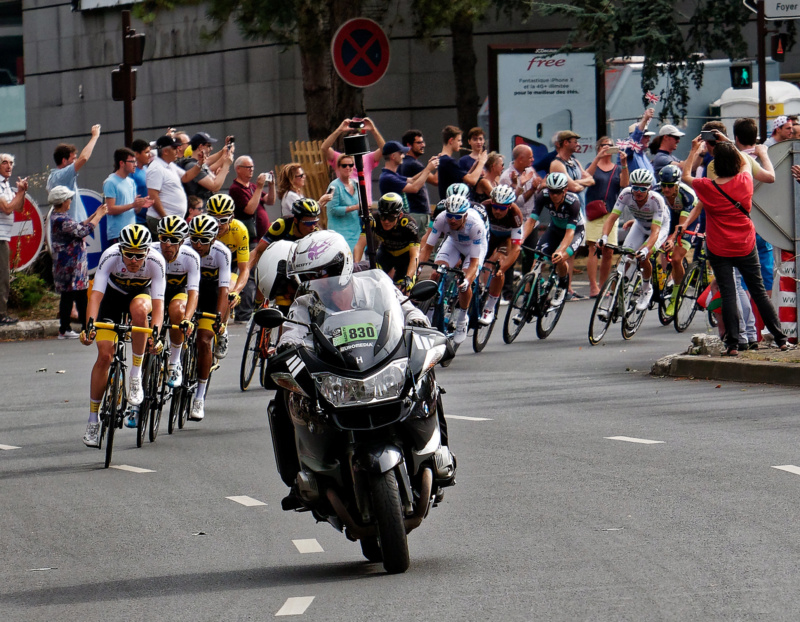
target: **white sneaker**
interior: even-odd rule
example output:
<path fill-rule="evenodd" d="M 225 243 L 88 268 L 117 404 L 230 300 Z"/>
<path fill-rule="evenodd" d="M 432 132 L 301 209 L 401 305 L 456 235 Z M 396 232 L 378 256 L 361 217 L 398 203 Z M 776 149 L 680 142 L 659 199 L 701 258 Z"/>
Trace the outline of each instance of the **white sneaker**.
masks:
<path fill-rule="evenodd" d="M 86 446 L 96 448 L 100 447 L 100 429 L 101 425 L 99 421 L 96 423 L 88 423 L 87 426 L 83 441 Z"/>
<path fill-rule="evenodd" d="M 228 335 L 227 331 L 217 337 L 217 342 L 215 352 L 215 356 L 219 359 L 223 359 L 227 356 L 228 348 Z"/>
<path fill-rule="evenodd" d="M 567 292 L 567 288 L 556 287 L 552 298 L 550 303 L 552 307 L 558 307 L 562 305 L 564 301 Z"/>
<path fill-rule="evenodd" d="M 134 378 L 130 378 L 128 397 L 129 404 L 136 406 L 140 405 L 143 400 L 143 391 L 141 381 L 141 376 Z"/>
<path fill-rule="evenodd" d="M 459 345 L 464 342 L 467 336 L 468 328 L 468 319 L 463 322 L 458 324 L 455 331 L 453 339 L 455 345 Z"/>
<path fill-rule="evenodd" d="M 178 362 L 174 364 L 169 364 L 168 369 L 168 376 L 167 385 L 173 388 L 181 386 L 182 381 L 182 365 Z"/>
<path fill-rule="evenodd" d="M 81 336 L 77 332 L 70 330 L 67 331 L 63 333 L 59 333 L 58 338 L 59 340 L 70 339 L 77 339 Z"/>
<path fill-rule="evenodd" d="M 193 421 L 201 421 L 204 417 L 204 399 L 195 399 L 193 403 L 189 419 Z"/>
<path fill-rule="evenodd" d="M 636 311 L 642 311 L 647 309 L 653 293 L 652 285 L 644 285 L 642 291 L 638 300 L 636 303 Z"/>
<path fill-rule="evenodd" d="M 494 320 L 495 314 L 493 309 L 487 307 L 483 311 L 481 318 L 479 319 L 479 323 L 486 326 L 491 325 Z"/>

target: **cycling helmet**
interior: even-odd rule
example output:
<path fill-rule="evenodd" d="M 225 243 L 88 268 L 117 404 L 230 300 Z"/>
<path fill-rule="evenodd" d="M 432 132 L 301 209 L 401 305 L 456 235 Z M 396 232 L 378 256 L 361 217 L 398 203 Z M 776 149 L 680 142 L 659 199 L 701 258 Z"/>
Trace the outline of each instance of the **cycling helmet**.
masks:
<path fill-rule="evenodd" d="M 662 168 L 659 174 L 660 183 L 675 184 L 681 181 L 681 170 L 676 166 L 671 164 Z"/>
<path fill-rule="evenodd" d="M 146 251 L 153 240 L 150 232 L 145 226 L 138 224 L 126 225 L 120 232 L 119 239 L 119 246 L 122 251 Z"/>
<path fill-rule="evenodd" d="M 463 197 L 468 198 L 470 193 L 469 187 L 463 183 L 454 183 L 449 186 L 446 190 L 446 197 L 449 197 L 455 195 Z"/>
<path fill-rule="evenodd" d="M 381 216 L 396 216 L 403 212 L 403 199 L 398 193 L 390 192 L 385 194 L 379 199 L 378 206 L 378 211 Z"/>
<path fill-rule="evenodd" d="M 631 186 L 652 186 L 654 179 L 653 174 L 648 169 L 640 168 L 632 172 L 629 179 Z"/>
<path fill-rule="evenodd" d="M 452 195 L 445 200 L 445 209 L 448 214 L 465 215 L 467 211 L 471 206 L 471 202 L 465 197 L 458 195 Z"/>
<path fill-rule="evenodd" d="M 277 295 L 273 290 L 278 282 L 285 282 L 288 264 L 296 245 L 293 241 L 281 240 L 272 243 L 264 252 L 257 265 L 255 273 L 255 281 L 260 292 L 269 300 L 273 300 Z"/>
<path fill-rule="evenodd" d="M 314 232 L 297 241 L 289 262 L 287 270 L 287 276 L 298 278 L 301 282 L 318 278 L 339 276 L 338 283 L 342 287 L 350 281 L 353 271 L 353 258 L 349 245 L 342 235 L 333 231 L 326 230 Z"/>
<path fill-rule="evenodd" d="M 293 202 L 291 209 L 294 216 L 299 219 L 300 218 L 313 216 L 314 217 L 319 217 L 321 212 L 319 205 L 315 200 L 308 198 L 302 198 Z"/>
<path fill-rule="evenodd" d="M 218 219 L 228 217 L 233 215 L 235 206 L 233 200 L 229 195 L 220 193 L 212 196 L 208 201 L 206 206 L 208 215 Z"/>
<path fill-rule="evenodd" d="M 158 236 L 166 235 L 183 240 L 189 235 L 189 225 L 184 219 L 176 215 L 168 215 L 160 220 L 158 224 L 157 231 Z"/>
<path fill-rule="evenodd" d="M 559 172 L 556 172 L 547 174 L 545 181 L 546 187 L 550 190 L 565 190 L 567 187 L 569 182 L 569 178 L 566 174 Z"/>
<path fill-rule="evenodd" d="M 490 197 L 493 202 L 500 205 L 509 205 L 514 202 L 516 195 L 513 189 L 509 185 L 500 184 L 492 189 Z"/>
<path fill-rule="evenodd" d="M 189 224 L 189 236 L 194 241 L 210 244 L 215 240 L 219 231 L 219 223 L 215 218 L 206 214 L 202 214 L 193 218 Z"/>

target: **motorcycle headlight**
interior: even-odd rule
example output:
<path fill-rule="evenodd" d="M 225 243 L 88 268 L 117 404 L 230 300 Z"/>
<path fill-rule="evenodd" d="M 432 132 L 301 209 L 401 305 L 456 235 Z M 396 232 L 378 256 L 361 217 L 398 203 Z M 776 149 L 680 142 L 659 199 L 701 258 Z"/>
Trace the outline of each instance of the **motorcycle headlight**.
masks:
<path fill-rule="evenodd" d="M 406 379 L 408 359 L 401 359 L 392 362 L 374 375 L 364 379 L 356 379 L 344 377 L 325 372 L 313 374 L 318 389 L 321 395 L 335 407 L 349 407 L 373 403 L 397 398 L 401 395 Z"/>
<path fill-rule="evenodd" d="M 296 381 L 291 374 L 283 372 L 278 372 L 271 374 L 272 380 L 280 387 L 301 395 L 305 397 L 309 397 L 299 384 Z"/>

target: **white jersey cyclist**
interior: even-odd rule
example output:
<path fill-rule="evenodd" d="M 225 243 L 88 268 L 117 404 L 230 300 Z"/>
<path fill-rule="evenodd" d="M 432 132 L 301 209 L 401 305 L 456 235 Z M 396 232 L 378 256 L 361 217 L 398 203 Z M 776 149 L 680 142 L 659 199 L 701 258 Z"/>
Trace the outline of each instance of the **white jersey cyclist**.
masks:
<path fill-rule="evenodd" d="M 231 277 L 231 254 L 228 248 L 220 241 L 216 240 L 211 246 L 207 255 L 200 259 L 200 280 L 201 286 L 210 285 L 214 284 L 214 287 L 230 287 Z M 187 240 L 186 245 L 191 244 Z"/>
<path fill-rule="evenodd" d="M 160 253 L 149 249 L 146 258 L 137 272 L 133 273 L 129 272 L 123 262 L 121 250 L 118 243 L 108 248 L 101 256 L 94 278 L 92 290 L 98 292 L 105 293 L 109 287 L 123 294 L 134 295 L 148 293 L 151 299 L 158 300 L 163 300 L 166 286 L 166 271 L 164 258 Z"/>
<path fill-rule="evenodd" d="M 190 291 L 198 291 L 200 279 L 200 257 L 189 245 L 181 244 L 175 257 L 171 262 L 164 259 L 166 270 L 166 286 L 168 302 L 175 294 Z M 153 242 L 150 248 L 162 255 L 160 242 Z"/>
<path fill-rule="evenodd" d="M 427 240 L 428 245 L 435 247 L 440 237 L 445 235 L 445 240 L 436 255 L 437 261 L 445 261 L 449 267 L 455 267 L 459 263 L 462 255 L 465 259 L 463 269 L 475 259 L 477 259 L 478 265 L 482 265 L 488 249 L 487 229 L 482 216 L 471 207 L 466 213 L 466 222 L 459 230 L 451 230 L 446 211 L 439 214 L 434 221 L 430 234 Z"/>
<path fill-rule="evenodd" d="M 649 190 L 647 199 L 642 206 L 638 205 L 633 196 L 632 188 L 628 187 L 622 190 L 611 213 L 619 217 L 627 207 L 635 222 L 625 240 L 625 246 L 638 250 L 650 235 L 652 225 L 655 224 L 661 227 L 658 238 L 653 250 L 660 248 L 668 236 L 670 228 L 670 210 L 662 196 L 653 190 Z"/>

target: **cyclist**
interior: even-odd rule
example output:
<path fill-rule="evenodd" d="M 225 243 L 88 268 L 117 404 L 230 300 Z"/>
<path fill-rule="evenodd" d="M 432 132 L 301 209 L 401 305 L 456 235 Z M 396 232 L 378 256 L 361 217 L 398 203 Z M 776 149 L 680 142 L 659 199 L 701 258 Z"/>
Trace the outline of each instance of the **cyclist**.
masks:
<path fill-rule="evenodd" d="M 205 214 L 193 218 L 189 225 L 189 242 L 200 258 L 200 280 L 197 310 L 201 312 L 225 314 L 229 307 L 228 298 L 231 276 L 231 254 L 227 247 L 218 240 L 219 225 L 216 219 Z M 206 387 L 212 364 L 212 347 L 215 332 L 218 337 L 226 331 L 224 323 L 217 324 L 212 320 L 202 317 L 197 324 L 197 388 L 189 419 L 200 422 L 204 417 L 204 404 Z"/>
<path fill-rule="evenodd" d="M 141 224 L 126 225 L 120 232 L 119 242 L 109 247 L 101 256 L 94 279 L 87 309 L 87 329 L 81 333 L 81 342 L 88 347 L 96 338 L 98 355 L 91 374 L 90 399 L 90 414 L 83 442 L 87 447 L 99 447 L 99 408 L 108 378 L 108 371 L 114 356 L 117 336 L 114 331 L 103 329 L 95 330 L 93 326 L 96 319 L 123 324 L 128 313 L 134 326 L 147 327 L 150 313 L 150 327 L 157 329 L 163 321 L 163 303 L 165 287 L 165 261 L 159 253 L 150 248 L 151 238 L 149 230 Z M 132 338 L 132 365 L 130 369 L 128 403 L 137 407 L 144 400 L 141 378 L 141 366 L 148 340 L 145 334 L 133 333 Z M 159 344 L 152 344 L 155 351 Z"/>
<path fill-rule="evenodd" d="M 455 334 L 453 338 L 454 345 L 458 345 L 466 339 L 468 327 L 468 310 L 472 297 L 471 285 L 484 261 L 488 248 L 486 229 L 483 219 L 477 211 L 472 209 L 468 198 L 455 194 L 445 199 L 445 212 L 436 217 L 429 235 L 420 253 L 420 263 L 427 262 L 440 237 L 444 236 L 445 240 L 437 253 L 435 263 L 453 268 L 461 264 L 464 278 L 459 285 L 460 290 Z"/>
<path fill-rule="evenodd" d="M 489 226 L 489 240 L 487 254 L 490 261 L 499 261 L 500 265 L 491 282 L 489 294 L 480 319 L 480 324 L 489 325 L 494 319 L 495 309 L 504 285 L 506 272 L 515 265 L 521 249 L 523 216 L 521 210 L 514 202 L 516 197 L 514 189 L 507 185 L 497 185 L 491 191 L 490 198 L 483 204 L 488 208 Z"/>
<path fill-rule="evenodd" d="M 399 194 L 391 192 L 385 194 L 379 199 L 378 208 L 379 226 L 373 223 L 373 232 L 380 241 L 376 254 L 377 266 L 392 277 L 398 289 L 406 293 L 413 287 L 416 277 L 420 246 L 417 224 L 411 217 L 403 213 L 403 199 Z M 362 226 L 362 233 L 354 249 L 354 258 L 356 263 L 361 262 L 366 244 L 366 234 Z"/>
<path fill-rule="evenodd" d="M 182 385 L 182 371 L 180 359 L 184 335 L 190 333 L 195 328 L 192 319 L 197 308 L 200 274 L 200 257 L 190 246 L 183 243 L 189 235 L 189 226 L 183 218 L 170 214 L 159 221 L 157 229 L 159 241 L 152 244 L 152 248 L 160 252 L 166 262 L 166 281 L 165 300 L 170 324 L 180 325 L 181 330 L 170 329 L 170 357 L 168 367 L 168 385 L 173 388 Z"/>
<path fill-rule="evenodd" d="M 672 278 L 675 284 L 680 283 L 684 275 L 683 261 L 688 250 L 692 247 L 700 225 L 699 218 L 690 223 L 687 222 L 689 214 L 697 204 L 698 200 L 696 195 L 690 187 L 681 181 L 682 171 L 675 165 L 671 164 L 662 168 L 659 173 L 660 184 L 658 189 L 670 211 L 670 222 L 669 233 L 663 245 L 666 252 L 671 251 Z M 667 315 L 673 315 L 677 286 L 672 290 L 672 296 L 666 310 Z"/>
<path fill-rule="evenodd" d="M 630 186 L 622 190 L 609 218 L 605 221 L 602 238 L 596 243 L 601 249 L 607 242 L 609 233 L 624 209 L 628 208 L 633 218 L 631 228 L 625 240 L 626 247 L 637 249 L 636 254 L 640 268 L 642 269 L 644 281 L 640 297 L 636 304 L 636 309 L 640 311 L 646 309 L 652 296 L 652 267 L 649 258 L 653 251 L 663 245 L 669 233 L 670 219 L 670 211 L 663 197 L 651 189 L 654 179 L 653 173 L 641 167 L 630 174 Z"/>
<path fill-rule="evenodd" d="M 215 194 L 207 201 L 207 214 L 216 219 L 219 225 L 218 240 L 224 244 L 229 250 L 232 258 L 231 277 L 230 289 L 228 295 L 229 303 L 222 317 L 223 324 L 227 325 L 231 311 L 239 304 L 241 292 L 246 285 L 249 277 L 250 267 L 249 237 L 246 226 L 240 221 L 233 218 L 235 207 L 233 199 L 228 194 Z M 218 336 L 215 354 L 218 359 L 223 359 L 227 355 L 228 345 L 228 334 L 226 330 Z"/>
<path fill-rule="evenodd" d="M 580 207 L 580 200 L 577 194 L 567 191 L 570 179 L 565 173 L 556 172 L 547 174 L 545 180 L 545 188 L 538 192 L 535 198 L 533 208 L 526 226 L 525 237 L 535 228 L 544 209 L 549 210 L 551 221 L 546 230 L 538 240 L 536 248 L 539 252 L 549 254 L 558 274 L 559 280 L 551 301 L 552 305 L 557 307 L 564 301 L 569 285 L 569 260 L 583 243 L 585 236 L 585 226 Z"/>

